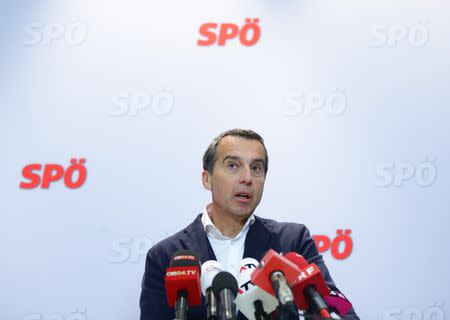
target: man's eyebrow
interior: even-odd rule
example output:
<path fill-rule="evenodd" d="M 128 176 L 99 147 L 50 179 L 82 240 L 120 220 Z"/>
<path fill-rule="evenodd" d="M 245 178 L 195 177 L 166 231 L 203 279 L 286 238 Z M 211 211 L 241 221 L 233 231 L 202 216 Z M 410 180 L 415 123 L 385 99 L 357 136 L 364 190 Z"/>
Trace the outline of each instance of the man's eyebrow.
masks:
<path fill-rule="evenodd" d="M 261 158 L 256 158 L 258 159 L 255 159 L 251 162 L 253 163 L 258 162 L 262 162 L 260 163 L 265 164 L 265 160 Z"/>
<path fill-rule="evenodd" d="M 223 163 L 227 160 L 229 159 L 234 160 L 241 160 L 241 158 L 237 156 L 229 155 L 224 158 L 222 163 Z"/>
<path fill-rule="evenodd" d="M 225 161 L 230 159 L 231 160 L 236 160 L 240 161 L 241 159 L 240 157 L 231 155 L 229 155 L 224 158 L 222 163 L 226 162 Z M 265 162 L 263 158 L 256 158 L 251 161 L 251 163 L 260 162 L 263 164 L 265 164 Z"/>

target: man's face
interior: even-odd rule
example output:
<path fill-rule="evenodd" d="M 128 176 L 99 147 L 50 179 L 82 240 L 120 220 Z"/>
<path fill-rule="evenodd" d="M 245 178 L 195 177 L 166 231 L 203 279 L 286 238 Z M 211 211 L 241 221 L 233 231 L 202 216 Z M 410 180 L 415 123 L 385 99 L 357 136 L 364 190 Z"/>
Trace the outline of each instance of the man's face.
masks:
<path fill-rule="evenodd" d="M 265 153 L 264 148 L 259 141 L 233 136 L 226 136 L 220 142 L 218 146 L 218 152 L 213 173 L 203 172 L 202 178 L 205 188 L 212 191 L 213 203 L 221 212 L 240 218 L 245 218 L 252 214 L 258 205 L 261 199 L 264 187 L 265 177 Z"/>

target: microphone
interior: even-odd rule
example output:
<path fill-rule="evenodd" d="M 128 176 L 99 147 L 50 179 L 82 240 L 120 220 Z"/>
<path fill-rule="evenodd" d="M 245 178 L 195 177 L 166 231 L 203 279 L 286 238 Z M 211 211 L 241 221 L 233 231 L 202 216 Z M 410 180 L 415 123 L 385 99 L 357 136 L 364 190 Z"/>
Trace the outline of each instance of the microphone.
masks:
<path fill-rule="evenodd" d="M 299 254 L 294 252 L 289 252 L 284 256 L 289 260 L 296 264 L 300 271 L 296 280 L 293 284 L 292 289 L 294 293 L 297 306 L 303 310 L 308 310 L 310 309 L 315 313 L 326 319 L 332 318 L 328 310 L 328 306 L 322 297 L 329 295 L 330 291 L 319 268 L 314 263 L 310 264 Z"/>
<path fill-rule="evenodd" d="M 351 310 L 352 306 L 351 302 L 341 293 L 339 292 L 331 291 L 329 295 L 324 297 L 325 302 L 327 303 L 330 308 L 331 309 L 337 312 L 341 317 L 345 317 L 350 310 Z"/>
<path fill-rule="evenodd" d="M 166 269 L 165 284 L 166 293 L 169 307 L 175 307 L 175 320 L 185 320 L 187 311 L 189 306 L 196 306 L 201 304 L 200 272 L 201 273 L 199 256 L 194 251 L 188 250 L 179 250 L 173 255 L 170 262 L 169 268 Z"/>
<path fill-rule="evenodd" d="M 277 297 L 282 309 L 298 316 L 298 311 L 294 301 L 294 297 L 289 284 L 293 283 L 297 278 L 299 271 L 296 265 L 284 257 L 275 252 L 274 250 L 270 249 L 265 255 L 256 269 L 251 275 L 252 282 L 267 292 Z"/>
<path fill-rule="evenodd" d="M 246 258 L 242 260 L 241 259 L 239 272 L 237 277 L 238 287 L 238 293 L 235 302 L 240 312 L 249 320 L 271 320 L 270 313 L 277 309 L 278 304 L 278 300 L 272 295 L 258 287 L 251 281 L 251 275 L 260 263 L 256 259 L 250 258 Z"/>
<path fill-rule="evenodd" d="M 212 284 L 212 289 L 219 301 L 219 318 L 227 320 L 236 320 L 236 306 L 234 302 L 237 292 L 238 287 L 237 282 L 234 276 L 230 273 L 225 271 L 220 271 L 214 278 Z"/>
<path fill-rule="evenodd" d="M 212 289 L 212 283 L 215 276 L 220 272 L 224 270 L 223 266 L 218 262 L 214 260 L 209 260 L 202 264 L 201 269 L 201 287 L 203 295 L 206 297 L 207 319 L 212 320 L 218 320 L 217 300 L 215 295 Z"/>

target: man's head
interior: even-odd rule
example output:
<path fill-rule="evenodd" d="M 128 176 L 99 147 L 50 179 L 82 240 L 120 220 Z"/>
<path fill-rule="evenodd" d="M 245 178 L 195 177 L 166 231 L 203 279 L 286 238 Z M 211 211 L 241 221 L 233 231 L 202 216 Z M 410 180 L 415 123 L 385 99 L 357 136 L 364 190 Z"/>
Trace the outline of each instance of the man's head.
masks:
<path fill-rule="evenodd" d="M 265 179 L 268 168 L 268 155 L 262 137 L 251 130 L 234 129 L 224 132 L 214 139 L 208 147 L 203 157 L 203 167 L 202 180 L 204 187 L 212 192 L 213 204 L 219 211 L 237 218 L 245 218 L 253 213 L 260 201 L 263 193 Z"/>

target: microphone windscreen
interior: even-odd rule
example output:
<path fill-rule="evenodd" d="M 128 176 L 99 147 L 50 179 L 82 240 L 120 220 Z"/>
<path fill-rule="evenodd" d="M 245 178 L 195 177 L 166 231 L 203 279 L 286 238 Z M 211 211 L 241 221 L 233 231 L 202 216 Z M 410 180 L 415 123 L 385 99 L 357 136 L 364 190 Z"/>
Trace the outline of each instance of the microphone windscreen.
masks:
<path fill-rule="evenodd" d="M 169 307 L 174 307 L 178 297 L 181 292 L 187 293 L 188 303 L 191 306 L 201 305 L 201 295 L 200 274 L 201 272 L 199 256 L 194 251 L 186 250 L 179 250 L 173 255 L 169 266 L 166 270 L 165 279 L 164 278 L 167 300 Z"/>
<path fill-rule="evenodd" d="M 206 290 L 212 286 L 212 283 L 215 276 L 220 272 L 224 270 L 223 266 L 217 261 L 215 260 L 209 260 L 205 262 L 204 262 L 201 267 L 201 286 L 203 295 L 206 295 Z"/>
<path fill-rule="evenodd" d="M 283 273 L 286 280 L 290 286 L 296 281 L 299 271 L 298 267 L 292 262 L 285 257 L 280 255 L 271 248 L 265 255 L 262 259 L 256 270 L 252 273 L 251 278 L 254 284 L 255 284 L 267 292 L 275 296 L 276 294 L 273 289 L 272 284 L 270 279 L 272 272 L 279 271 Z"/>
<path fill-rule="evenodd" d="M 338 292 L 339 293 L 332 291 L 331 290 L 330 295 L 324 297 L 324 299 L 328 306 L 334 309 L 338 312 L 341 317 L 345 317 L 352 307 L 351 303 L 342 293 Z"/>
<path fill-rule="evenodd" d="M 170 267 L 180 267 L 193 266 L 198 267 L 200 271 L 201 269 L 201 264 L 200 259 L 198 255 L 195 251 L 189 250 L 178 250 L 172 257 L 170 263 Z"/>
<path fill-rule="evenodd" d="M 239 264 L 239 269 L 237 273 L 238 275 L 244 272 L 253 272 L 254 268 L 255 270 L 259 264 L 259 263 L 256 259 L 252 258 L 245 258 L 241 260 Z"/>
<path fill-rule="evenodd" d="M 308 301 L 305 295 L 305 287 L 313 286 L 318 293 L 323 297 L 327 296 L 329 294 L 330 290 L 327 285 L 321 271 L 315 263 L 309 264 L 307 262 L 302 256 L 294 252 L 288 252 L 285 256 L 288 260 L 294 263 L 299 269 L 296 280 L 292 285 L 292 290 L 294 294 L 295 301 L 298 308 L 302 310 L 306 310 L 310 308 Z"/>
<path fill-rule="evenodd" d="M 295 263 L 299 269 L 301 269 L 308 266 L 308 263 L 305 258 L 301 255 L 295 252 L 288 252 L 288 253 L 284 255 L 287 259 Z"/>
<path fill-rule="evenodd" d="M 212 284 L 212 289 L 216 296 L 219 296 L 219 292 L 224 289 L 228 289 L 232 292 L 234 296 L 236 296 L 238 287 L 237 281 L 235 277 L 230 273 L 226 271 L 220 271 L 214 278 Z"/>
<path fill-rule="evenodd" d="M 258 260 L 251 258 L 246 258 L 241 260 L 239 272 L 237 277 L 238 287 L 238 293 L 235 302 L 238 309 L 248 320 L 255 320 L 255 301 L 259 300 L 265 312 L 269 314 L 275 310 L 279 303 L 277 299 L 272 295 L 258 287 L 251 281 L 251 274 L 259 264 Z"/>

